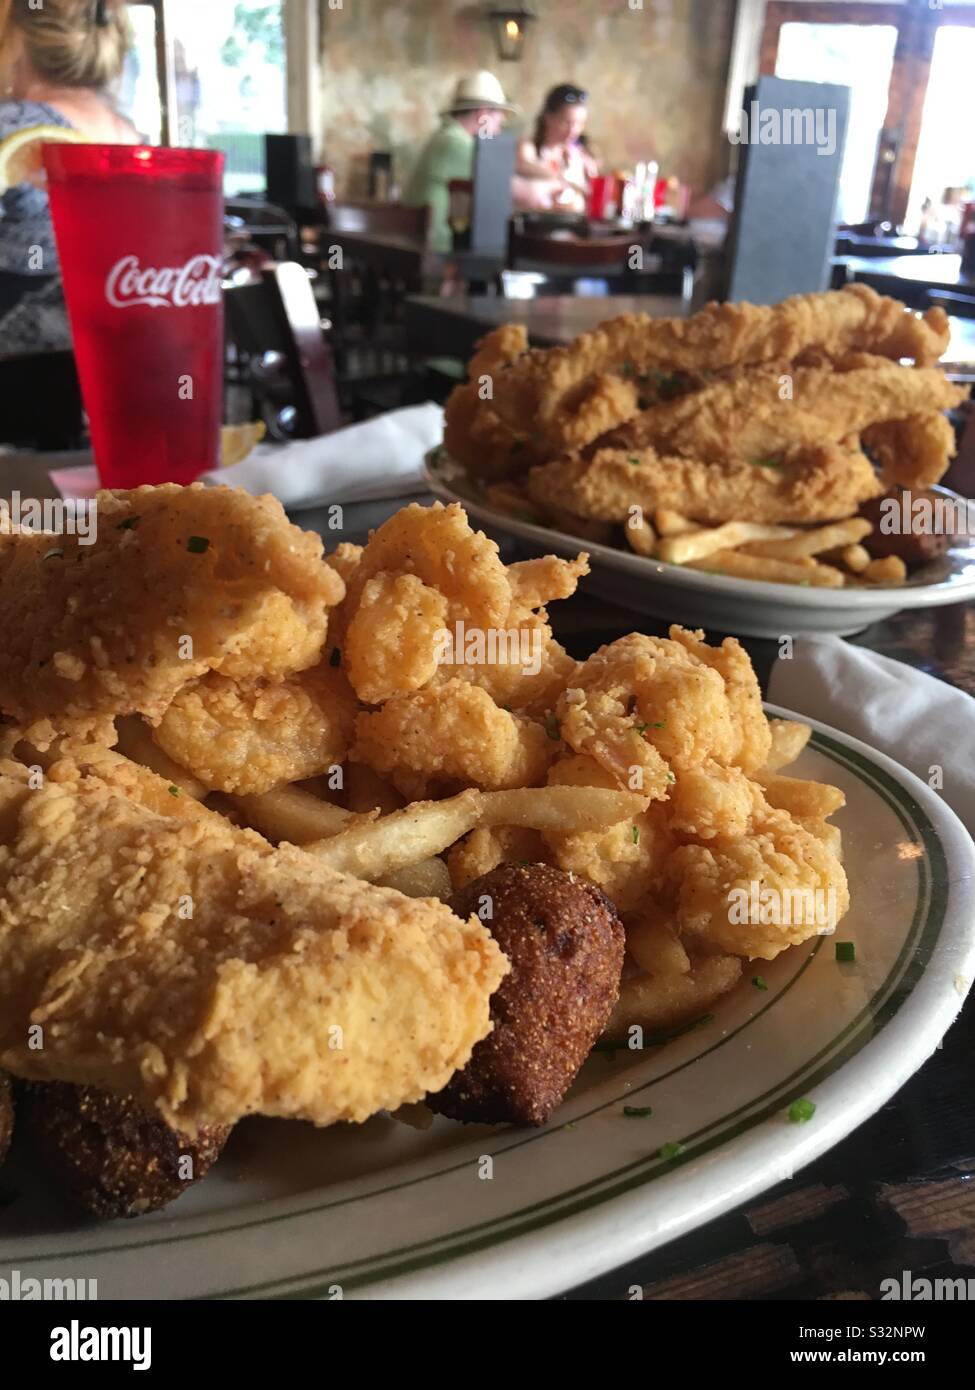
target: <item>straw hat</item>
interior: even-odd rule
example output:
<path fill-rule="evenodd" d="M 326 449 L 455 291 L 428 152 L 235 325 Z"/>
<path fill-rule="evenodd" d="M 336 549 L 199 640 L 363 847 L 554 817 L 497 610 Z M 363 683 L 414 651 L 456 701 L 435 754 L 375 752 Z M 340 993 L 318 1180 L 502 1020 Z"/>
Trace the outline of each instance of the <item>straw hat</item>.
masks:
<path fill-rule="evenodd" d="M 446 115 L 485 108 L 499 109 L 511 114 L 519 114 L 519 108 L 508 102 L 498 79 L 490 71 L 482 70 L 473 75 L 459 79 L 456 84 L 452 98 L 441 114 Z"/>

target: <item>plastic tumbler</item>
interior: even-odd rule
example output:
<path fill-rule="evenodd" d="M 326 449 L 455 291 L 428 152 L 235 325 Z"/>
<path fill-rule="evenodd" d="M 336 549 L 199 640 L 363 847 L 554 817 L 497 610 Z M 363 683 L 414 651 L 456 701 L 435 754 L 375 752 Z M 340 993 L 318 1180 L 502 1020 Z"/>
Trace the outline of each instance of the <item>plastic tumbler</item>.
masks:
<path fill-rule="evenodd" d="M 219 151 L 135 146 L 55 143 L 43 147 L 49 195 L 81 389 L 89 421 L 96 464 L 103 487 L 129 487 L 145 483 L 188 482 L 217 464 L 222 413 L 223 313 L 221 274 L 223 248 L 223 155 Z"/>

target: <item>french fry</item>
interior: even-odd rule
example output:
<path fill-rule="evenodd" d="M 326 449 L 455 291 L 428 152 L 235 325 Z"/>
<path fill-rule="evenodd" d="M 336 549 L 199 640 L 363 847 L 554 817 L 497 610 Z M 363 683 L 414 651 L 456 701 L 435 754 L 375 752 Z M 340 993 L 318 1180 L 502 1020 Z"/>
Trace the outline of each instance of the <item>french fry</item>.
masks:
<path fill-rule="evenodd" d="M 840 588 L 845 587 L 846 579 L 842 572 L 830 566 L 819 564 L 807 557 L 803 560 L 781 561 L 748 554 L 742 551 L 724 551 L 701 560 L 689 562 L 687 568 L 757 580 L 815 587 Z"/>
<path fill-rule="evenodd" d="M 618 1000 L 605 1031 L 606 1038 L 627 1042 L 629 1028 L 636 1026 L 648 1031 L 671 1028 L 692 1020 L 706 1010 L 714 1000 L 734 987 L 741 975 L 741 961 L 736 957 L 724 955 L 705 956 L 693 962 L 688 973 L 659 975 L 639 975 L 623 981 Z"/>
<path fill-rule="evenodd" d="M 152 738 L 151 732 L 140 716 L 126 716 L 117 721 L 118 740 L 115 751 L 157 774 L 195 800 L 201 800 L 207 796 L 207 787 L 190 773 L 176 763 L 156 745 Z"/>
<path fill-rule="evenodd" d="M 409 897 L 420 898 L 429 897 L 446 901 L 452 895 L 453 887 L 446 863 L 440 857 L 432 857 L 418 863 L 407 866 L 377 880 L 380 886 L 393 888 Z"/>
<path fill-rule="evenodd" d="M 756 778 L 765 791 L 766 799 L 773 808 L 784 810 L 796 818 L 824 819 L 845 805 L 846 798 L 841 790 L 831 785 L 772 773 L 760 772 Z"/>
<path fill-rule="evenodd" d="M 688 973 L 690 969 L 690 960 L 672 924 L 660 918 L 659 913 L 651 912 L 626 921 L 626 946 L 629 954 L 642 971 L 655 976 L 680 975 Z"/>
<path fill-rule="evenodd" d="M 484 793 L 469 789 L 444 801 L 419 801 L 381 818 L 356 817 L 337 834 L 303 845 L 307 851 L 336 870 L 372 881 L 382 878 L 441 853 L 478 823 Z"/>
<path fill-rule="evenodd" d="M 766 539 L 756 538 L 756 543 L 748 543 L 748 553 L 771 559 L 790 561 L 812 556 L 858 543 L 872 532 L 872 524 L 864 518 L 854 517 L 844 521 L 807 531 L 793 532 L 792 537 L 779 539 L 770 538 Z"/>
<path fill-rule="evenodd" d="M 569 833 L 604 829 L 634 818 L 646 810 L 650 799 L 634 792 L 592 787 L 554 785 L 542 788 L 523 788 L 483 793 L 483 804 L 478 823 L 488 826 L 522 827 L 539 830 Z"/>
<path fill-rule="evenodd" d="M 247 824 L 275 842 L 286 841 L 298 845 L 305 845 L 336 834 L 354 818 L 352 813 L 323 800 L 309 792 L 294 786 L 283 786 L 259 795 L 229 797 L 228 801 L 241 812 Z"/>
<path fill-rule="evenodd" d="M 794 528 L 771 526 L 747 522 L 730 522 L 716 528 L 703 529 L 682 535 L 667 537 L 659 542 L 656 553 L 658 558 L 668 563 L 683 564 L 702 559 L 715 553 L 734 550 L 743 545 L 757 541 L 787 540 L 796 534 Z"/>
<path fill-rule="evenodd" d="M 681 514 L 671 509 L 665 508 L 660 508 L 655 511 L 653 519 L 654 526 L 659 536 L 664 537 L 674 537 L 700 530 L 699 526 Z"/>
<path fill-rule="evenodd" d="M 649 799 L 632 792 L 570 786 L 554 786 L 487 792 L 469 789 L 443 801 L 419 801 L 379 819 L 356 818 L 336 834 L 313 843 L 304 842 L 305 850 L 337 870 L 373 881 L 439 854 L 478 825 L 532 828 L 549 831 L 601 830 L 637 816 L 649 805 Z"/>
<path fill-rule="evenodd" d="M 624 528 L 627 542 L 633 552 L 648 559 L 656 555 L 657 538 L 654 528 L 646 518 L 631 518 L 627 522 Z"/>
<path fill-rule="evenodd" d="M 757 775 L 760 778 L 776 772 L 795 761 L 809 742 L 812 731 L 810 726 L 799 722 L 780 719 L 771 719 L 768 723 L 772 740 L 770 752 L 763 767 Z"/>
<path fill-rule="evenodd" d="M 898 556 L 891 555 L 882 559 L 872 560 L 860 577 L 868 583 L 875 585 L 897 587 L 903 585 L 907 578 L 907 568 L 903 559 Z"/>
<path fill-rule="evenodd" d="M 838 559 L 853 575 L 861 575 L 868 569 L 871 562 L 871 557 L 868 551 L 862 544 L 856 543 L 844 547 L 839 551 Z"/>

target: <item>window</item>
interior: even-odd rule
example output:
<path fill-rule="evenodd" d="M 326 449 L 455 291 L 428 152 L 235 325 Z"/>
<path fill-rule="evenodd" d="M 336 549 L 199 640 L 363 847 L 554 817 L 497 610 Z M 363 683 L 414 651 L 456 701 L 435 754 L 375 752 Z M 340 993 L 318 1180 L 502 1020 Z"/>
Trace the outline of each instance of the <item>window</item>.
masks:
<path fill-rule="evenodd" d="M 831 83 L 850 87 L 852 92 L 849 127 L 840 184 L 839 219 L 841 223 L 860 223 L 868 217 L 880 138 L 885 123 L 897 36 L 895 26 L 792 22 L 782 25 L 775 72 L 777 77 Z"/>
<path fill-rule="evenodd" d="M 230 196 L 263 190 L 265 183 L 263 134 L 287 131 L 287 98 L 283 0 L 130 0 L 129 11 L 135 41 L 120 86 L 119 103 L 148 143 L 159 143 L 168 135 L 170 143 L 222 149 L 226 156 L 225 190 Z M 171 109 L 165 114 L 159 74 L 165 71 Z"/>
<path fill-rule="evenodd" d="M 287 130 L 283 0 L 205 0 L 166 0 L 167 36 L 173 55 L 175 94 L 174 143 L 222 149 L 226 156 L 225 188 L 228 194 L 261 191 L 265 185 L 263 133 Z"/>

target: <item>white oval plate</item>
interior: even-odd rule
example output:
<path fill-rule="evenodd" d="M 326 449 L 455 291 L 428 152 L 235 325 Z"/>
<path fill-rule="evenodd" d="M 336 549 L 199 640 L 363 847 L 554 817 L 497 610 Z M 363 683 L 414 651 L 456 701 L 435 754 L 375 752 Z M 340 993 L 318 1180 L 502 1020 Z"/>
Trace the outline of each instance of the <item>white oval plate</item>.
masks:
<path fill-rule="evenodd" d="M 885 1103 L 929 1056 L 960 1009 L 975 967 L 975 846 L 954 814 L 915 777 L 856 741 L 818 725 L 796 774 L 833 782 L 844 790 L 848 803 L 839 815 L 853 904 L 838 936 L 856 943 L 856 963 L 838 965 L 833 942 L 825 936 L 754 968 L 703 1024 L 643 1053 L 593 1054 L 554 1122 L 539 1130 L 461 1126 L 442 1119 L 422 1133 L 379 1115 L 364 1125 L 317 1131 L 303 1124 L 253 1120 L 239 1125 L 215 1171 L 168 1210 L 135 1221 L 100 1224 L 80 1220 L 32 1173 L 26 1153 L 4 1170 L 0 1276 L 96 1279 L 99 1298 L 154 1297 L 529 1299 L 553 1295 L 679 1236 L 782 1180 L 835 1144 Z M 806 1124 L 789 1123 L 786 1109 L 797 1097 L 814 1100 L 816 1115 Z M 625 1104 L 653 1107 L 652 1118 L 625 1118 Z M 677 1158 L 662 1160 L 660 1147 L 676 1140 L 685 1146 Z M 750 983 L 756 972 L 768 983 L 764 993 Z"/>
<path fill-rule="evenodd" d="M 944 606 L 975 598 L 975 542 L 957 547 L 916 572 L 903 587 L 835 590 L 749 580 L 704 572 L 651 559 L 512 517 L 491 506 L 457 463 L 441 447 L 427 454 L 425 472 L 429 489 L 444 502 L 459 501 L 495 540 L 514 539 L 527 543 L 533 553 L 554 553 L 574 557 L 581 549 L 590 553 L 591 573 L 580 586 L 618 604 L 660 618 L 680 621 L 683 625 L 748 636 L 777 639 L 781 634 L 824 633 L 849 636 L 904 609 Z M 975 537 L 975 503 L 969 502 L 969 537 Z M 947 488 L 935 488 L 944 498 L 964 500 Z"/>

